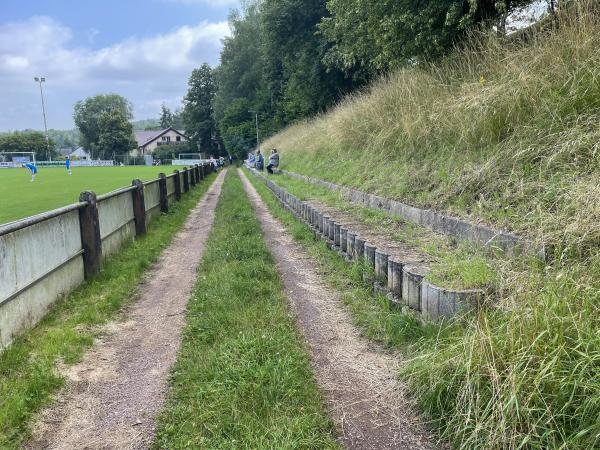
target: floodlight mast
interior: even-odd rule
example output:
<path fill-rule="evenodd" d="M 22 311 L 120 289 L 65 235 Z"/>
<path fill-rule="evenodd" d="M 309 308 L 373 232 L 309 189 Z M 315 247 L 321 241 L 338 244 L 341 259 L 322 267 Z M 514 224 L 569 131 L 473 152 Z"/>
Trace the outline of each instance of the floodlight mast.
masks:
<path fill-rule="evenodd" d="M 50 146 L 48 133 L 46 116 L 45 109 L 45 105 L 42 86 L 42 83 L 46 81 L 44 77 L 34 77 L 35 82 L 39 83 L 40 91 L 42 106 L 44 124 L 45 132 L 45 137 L 47 145 L 47 157 L 49 161 L 52 161 L 51 156 Z"/>

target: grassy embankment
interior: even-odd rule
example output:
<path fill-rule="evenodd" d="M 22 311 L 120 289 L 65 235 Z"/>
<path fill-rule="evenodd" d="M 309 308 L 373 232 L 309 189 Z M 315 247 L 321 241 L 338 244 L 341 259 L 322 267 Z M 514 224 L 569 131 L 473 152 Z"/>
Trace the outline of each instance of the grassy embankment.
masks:
<path fill-rule="evenodd" d="M 544 240 L 553 249 L 549 265 L 498 279 L 500 308 L 489 310 L 440 335 L 434 343 L 424 340 L 417 356 L 403 371 L 421 407 L 436 423 L 456 448 L 597 448 L 600 444 L 600 255 L 600 178 L 598 147 L 600 137 L 600 14 L 588 5 L 561 19 L 560 28 L 552 33 L 534 35 L 527 44 L 501 42 L 493 38 L 481 39 L 439 64 L 403 70 L 376 84 L 367 92 L 349 99 L 329 114 L 289 128 L 265 144 L 281 148 L 283 167 L 425 206 L 438 207 Z"/>
<path fill-rule="evenodd" d="M 259 224 L 237 174 L 233 170 L 228 173 L 217 209 L 215 222 L 200 269 L 201 274 L 189 304 L 182 344 L 172 375 L 170 396 L 160 418 L 155 448 L 238 448 L 261 449 L 338 448 L 333 437 L 331 421 L 326 417 L 309 362 L 308 353 L 289 313 L 282 287 L 273 259 L 262 237 Z"/>
<path fill-rule="evenodd" d="M 57 303 L 39 325 L 19 338 L 0 355 L 0 448 L 17 448 L 29 434 L 29 422 L 33 414 L 51 401 L 52 395 L 62 387 L 65 380 L 57 370 L 57 364 L 72 365 L 80 361 L 85 350 L 90 347 L 104 324 L 116 318 L 123 307 L 135 298 L 138 283 L 143 273 L 157 258 L 183 224 L 189 213 L 216 177 L 212 175 L 174 205 L 169 213 L 159 217 L 151 223 L 147 235 L 128 244 L 117 254 L 107 260 L 101 274 L 85 283 L 65 298 Z"/>
<path fill-rule="evenodd" d="M 74 167 L 70 177 L 64 168 L 40 168 L 35 182 L 32 183 L 29 171 L 25 169 L 0 169 L 0 224 L 26 217 L 77 202 L 81 191 L 93 191 L 99 195 L 123 187 L 130 186 L 133 178 L 138 178 L 144 181 L 157 178 L 160 172 L 171 173 L 176 168 L 168 166 L 161 167 L 143 166 L 127 166 L 123 167 Z"/>

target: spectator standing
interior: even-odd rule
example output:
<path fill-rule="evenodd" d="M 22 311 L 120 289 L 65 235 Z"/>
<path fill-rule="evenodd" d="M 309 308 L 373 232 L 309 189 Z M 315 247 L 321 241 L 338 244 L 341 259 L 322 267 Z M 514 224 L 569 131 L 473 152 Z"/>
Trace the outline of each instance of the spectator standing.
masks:
<path fill-rule="evenodd" d="M 264 170 L 264 158 L 260 151 L 261 150 L 258 150 L 256 156 L 256 169 L 260 170 L 260 171 Z"/>
<path fill-rule="evenodd" d="M 279 165 L 279 155 L 277 151 L 277 149 L 272 149 L 271 154 L 269 158 L 269 163 L 267 166 L 267 170 L 269 174 L 273 174 L 273 168 L 277 168 Z"/>

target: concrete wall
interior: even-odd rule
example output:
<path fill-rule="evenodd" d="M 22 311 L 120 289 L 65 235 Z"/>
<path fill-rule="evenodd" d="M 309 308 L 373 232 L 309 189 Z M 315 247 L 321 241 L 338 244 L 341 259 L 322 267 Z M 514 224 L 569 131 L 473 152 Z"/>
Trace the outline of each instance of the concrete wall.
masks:
<path fill-rule="evenodd" d="M 133 201 L 131 191 L 126 191 L 115 196 L 98 202 L 98 208 L 100 227 L 100 232 L 102 243 L 102 255 L 105 258 L 117 252 L 125 242 L 134 239 L 135 235 L 135 229 L 133 209 Z"/>
<path fill-rule="evenodd" d="M 460 240 L 464 240 L 485 246 L 500 248 L 508 254 L 523 254 L 536 256 L 543 260 L 545 259 L 545 250 L 544 246 L 511 233 L 499 231 L 480 224 L 476 224 L 433 210 L 417 208 L 404 203 L 353 189 L 323 180 L 282 170 L 280 171 L 286 175 L 339 192 L 350 202 L 373 208 L 379 209 L 442 234 L 450 235 Z"/>
<path fill-rule="evenodd" d="M 0 349 L 8 346 L 19 333 L 32 327 L 43 318 L 49 308 L 55 301 L 81 284 L 89 273 L 90 252 L 84 253 L 82 239 L 80 212 L 89 207 L 89 203 L 84 202 L 0 226 Z M 94 229 L 100 236 L 101 257 L 105 258 L 115 253 L 127 242 L 135 238 L 136 228 L 134 209 L 134 188 L 130 187 L 97 198 L 98 222 Z M 144 184 L 145 222 L 149 223 L 152 217 L 160 214 L 160 194 L 158 180 Z M 174 177 L 168 177 L 167 182 L 168 201 L 171 205 L 175 200 L 175 190 Z M 183 196 L 183 182 L 181 182 Z"/>
<path fill-rule="evenodd" d="M 78 209 L 4 235 L 0 235 L 0 349 L 8 345 L 19 332 L 36 324 L 45 314 L 49 306 L 58 298 L 67 293 L 81 283 L 84 278 Z"/>

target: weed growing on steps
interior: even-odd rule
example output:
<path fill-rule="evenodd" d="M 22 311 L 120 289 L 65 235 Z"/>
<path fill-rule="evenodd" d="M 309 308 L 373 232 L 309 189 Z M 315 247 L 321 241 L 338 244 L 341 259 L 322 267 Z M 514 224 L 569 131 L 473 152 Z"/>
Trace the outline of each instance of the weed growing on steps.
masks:
<path fill-rule="evenodd" d="M 14 343 L 0 354 L 0 449 L 18 448 L 29 435 L 30 420 L 34 414 L 51 401 L 51 397 L 64 385 L 65 379 L 57 370 L 57 364 L 72 365 L 80 361 L 86 349 L 91 346 L 102 325 L 115 318 L 125 305 L 135 298 L 138 283 L 143 273 L 158 257 L 184 223 L 190 210 L 194 207 L 213 181 L 216 175 L 212 175 L 172 206 L 170 213 L 160 216 L 151 223 L 147 235 L 128 244 L 118 253 L 106 260 L 102 273 L 85 283 L 62 300 L 56 303 L 44 319 L 32 330 L 16 339 Z"/>
<path fill-rule="evenodd" d="M 325 413 L 309 362 L 308 352 L 289 312 L 274 261 L 264 241 L 259 224 L 237 173 L 231 169 L 227 176 L 217 208 L 215 221 L 199 272 L 199 278 L 188 307 L 182 346 L 172 373 L 171 389 L 165 409 L 160 417 L 155 448 L 238 448 L 261 449 L 338 448 L 333 436 L 333 425 Z"/>
<path fill-rule="evenodd" d="M 458 449 L 502 449 L 506 448 L 559 449 L 590 449 L 600 447 L 600 256 L 575 263 L 568 268 L 548 268 L 517 274 L 513 285 L 502 299 L 510 308 L 491 309 L 449 326 L 421 326 L 400 315 L 381 300 L 375 301 L 370 293 L 353 287 L 353 275 L 340 259 L 311 237 L 306 226 L 280 207 L 268 189 L 252 176 L 252 181 L 272 210 L 319 261 L 333 268 L 325 277 L 347 292 L 345 297 L 356 320 L 367 335 L 391 345 L 410 344 L 403 349 L 411 358 L 402 369 L 402 377 L 407 380 L 421 408 L 439 429 L 442 435 Z"/>
<path fill-rule="evenodd" d="M 265 142 L 266 147 L 280 149 L 282 168 L 328 180 L 424 207 L 432 206 L 474 220 L 485 220 L 494 226 L 519 232 L 558 248 L 556 257 L 575 256 L 595 251 L 600 240 L 600 176 L 599 172 L 600 106 L 600 11 L 597 0 L 581 0 L 559 18 L 560 25 L 555 31 L 542 31 L 529 37 L 526 43 L 487 36 L 475 36 L 471 45 L 442 62 L 407 68 L 382 79 L 367 91 L 350 97 L 329 113 L 292 126 Z"/>

